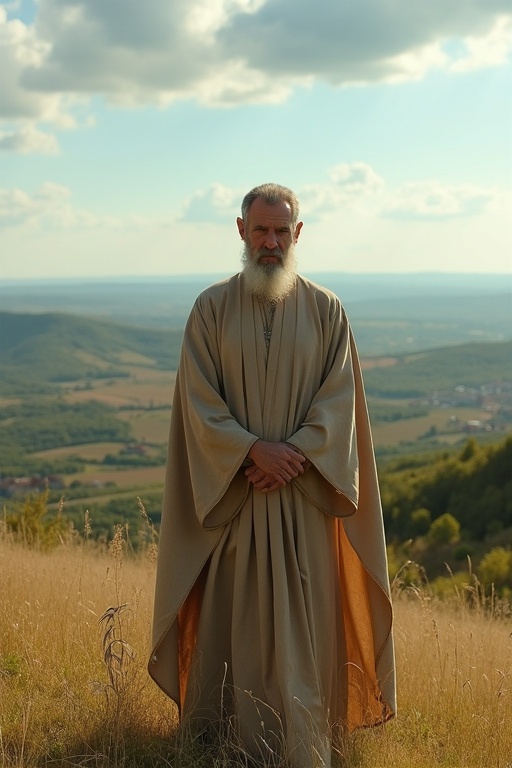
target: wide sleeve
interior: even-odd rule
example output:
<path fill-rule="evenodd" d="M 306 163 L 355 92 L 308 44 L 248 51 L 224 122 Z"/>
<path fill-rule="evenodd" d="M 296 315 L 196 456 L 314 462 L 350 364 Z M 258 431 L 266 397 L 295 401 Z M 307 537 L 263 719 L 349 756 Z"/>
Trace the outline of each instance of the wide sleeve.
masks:
<path fill-rule="evenodd" d="M 341 305 L 335 304 L 325 328 L 325 364 L 321 384 L 312 400 L 305 417 L 296 432 L 286 441 L 295 446 L 310 460 L 312 467 L 294 481 L 301 491 L 316 505 L 328 513 L 338 516 L 348 516 L 355 512 L 358 502 L 360 465 L 358 451 L 356 421 L 356 410 L 362 408 L 365 413 L 364 395 L 356 386 L 354 374 L 354 364 L 357 357 L 350 327 Z"/>
<path fill-rule="evenodd" d="M 196 515 L 204 528 L 213 528 L 224 524 L 237 514 L 248 493 L 248 483 L 241 466 L 251 446 L 258 439 L 241 426 L 230 412 L 224 398 L 223 370 L 217 343 L 215 305 L 204 297 L 199 297 L 191 313 L 185 331 L 175 395 L 171 425 L 184 437 L 181 450 L 186 458 L 186 467 L 178 461 L 178 471 L 186 472 L 193 497 Z M 176 444 L 175 451 L 181 448 Z"/>

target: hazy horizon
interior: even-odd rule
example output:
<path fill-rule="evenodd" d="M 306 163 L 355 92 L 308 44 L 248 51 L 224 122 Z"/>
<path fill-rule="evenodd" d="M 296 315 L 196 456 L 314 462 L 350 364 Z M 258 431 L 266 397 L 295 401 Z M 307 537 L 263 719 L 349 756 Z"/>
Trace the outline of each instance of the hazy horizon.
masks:
<path fill-rule="evenodd" d="M 241 267 L 234 271 L 175 273 L 147 274 L 143 273 L 130 275 L 122 274 L 58 277 L 34 277 L 30 276 L 14 278 L 0 277 L 0 289 L 3 284 L 25 284 L 34 283 L 61 284 L 103 282 L 133 283 L 140 281 L 148 283 L 153 282 L 177 280 L 178 281 L 212 279 L 220 279 L 240 271 Z M 344 276 L 348 278 L 368 279 L 373 278 L 419 278 L 457 279 L 468 278 L 496 280 L 507 279 L 512 284 L 512 271 L 505 271 L 501 273 L 480 271 L 446 272 L 436 270 L 400 271 L 374 271 L 362 272 L 342 270 L 312 270 L 304 271 L 299 268 L 299 274 L 306 276 L 316 275 L 337 276 Z"/>

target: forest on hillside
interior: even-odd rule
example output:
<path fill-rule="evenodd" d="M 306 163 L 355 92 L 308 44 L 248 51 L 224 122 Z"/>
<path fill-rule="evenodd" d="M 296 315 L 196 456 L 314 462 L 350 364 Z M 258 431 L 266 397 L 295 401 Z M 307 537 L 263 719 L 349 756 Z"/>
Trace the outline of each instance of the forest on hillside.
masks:
<path fill-rule="evenodd" d="M 444 452 L 439 456 L 430 456 L 428 462 L 421 464 L 418 458 L 399 460 L 388 467 L 381 477 L 381 492 L 387 532 L 390 538 L 403 540 L 427 533 L 433 521 L 445 514 L 450 514 L 459 523 L 461 535 L 472 540 L 482 540 L 512 526 L 512 437 L 497 445 L 482 446 L 474 439 L 469 439 L 462 450 L 452 454 Z"/>
<path fill-rule="evenodd" d="M 429 579 L 441 578 L 450 574 L 467 574 L 468 562 L 475 567 L 482 581 L 488 585 L 492 584 L 505 595 L 512 596 L 512 441 L 511 436 L 499 444 L 484 446 L 472 438 L 457 452 L 403 458 L 389 465 L 380 475 L 380 484 L 386 533 L 395 570 L 403 563 L 411 561 L 413 578 L 418 578 L 417 567 L 421 568 Z"/>

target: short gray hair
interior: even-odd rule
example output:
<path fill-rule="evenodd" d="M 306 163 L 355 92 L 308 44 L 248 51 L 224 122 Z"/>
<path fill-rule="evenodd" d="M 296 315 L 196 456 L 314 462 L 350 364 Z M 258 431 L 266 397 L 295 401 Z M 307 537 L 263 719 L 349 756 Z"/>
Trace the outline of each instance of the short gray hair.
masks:
<path fill-rule="evenodd" d="M 244 196 L 241 207 L 242 219 L 246 222 L 249 209 L 255 199 L 261 197 L 267 205 L 276 205 L 282 202 L 287 203 L 291 209 L 293 227 L 297 224 L 299 213 L 299 202 L 294 192 L 290 189 L 284 186 L 274 183 L 265 183 L 254 188 Z"/>

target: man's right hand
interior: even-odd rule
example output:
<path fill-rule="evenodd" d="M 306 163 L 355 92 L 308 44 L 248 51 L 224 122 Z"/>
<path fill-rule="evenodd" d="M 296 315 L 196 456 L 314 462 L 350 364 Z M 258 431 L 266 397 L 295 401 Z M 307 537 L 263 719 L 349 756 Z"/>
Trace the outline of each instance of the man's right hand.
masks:
<path fill-rule="evenodd" d="M 293 479 L 304 472 L 304 465 L 306 458 L 287 443 L 265 441 L 260 439 L 255 442 L 246 456 L 253 461 L 253 465 L 244 472 L 249 480 L 257 488 L 263 492 L 268 492 L 284 486 Z"/>

